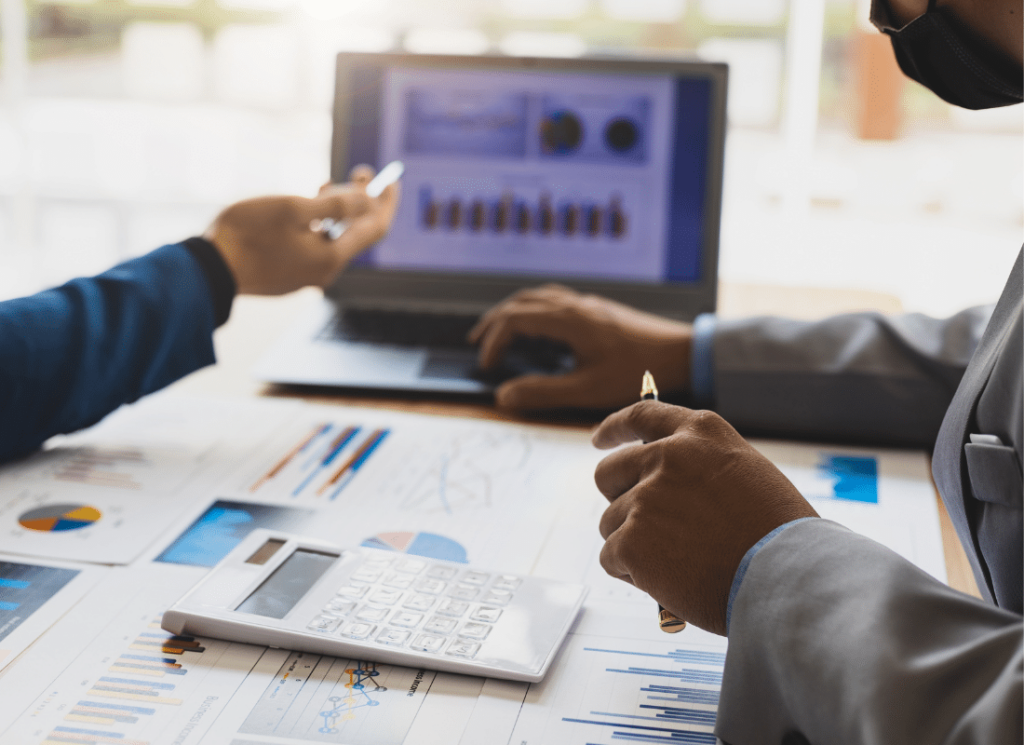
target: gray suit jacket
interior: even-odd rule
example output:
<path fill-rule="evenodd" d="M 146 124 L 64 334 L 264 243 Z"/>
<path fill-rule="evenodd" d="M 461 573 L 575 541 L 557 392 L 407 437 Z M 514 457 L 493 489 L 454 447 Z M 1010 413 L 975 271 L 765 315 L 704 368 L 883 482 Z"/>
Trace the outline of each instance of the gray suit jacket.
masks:
<path fill-rule="evenodd" d="M 939 583 L 887 549 L 826 520 L 807 521 L 786 529 L 754 556 L 732 608 L 729 647 L 716 734 L 730 745 L 753 743 L 1019 743 L 1024 741 L 1024 625 L 1022 621 L 1022 447 L 1024 443 L 1022 263 L 1021 255 L 986 328 L 986 314 L 977 308 L 940 322 L 913 315 L 889 319 L 862 313 L 808 325 L 768 318 L 720 325 L 714 338 L 718 411 L 747 432 L 922 445 L 934 440 L 933 473 L 987 602 L 977 601 Z"/>

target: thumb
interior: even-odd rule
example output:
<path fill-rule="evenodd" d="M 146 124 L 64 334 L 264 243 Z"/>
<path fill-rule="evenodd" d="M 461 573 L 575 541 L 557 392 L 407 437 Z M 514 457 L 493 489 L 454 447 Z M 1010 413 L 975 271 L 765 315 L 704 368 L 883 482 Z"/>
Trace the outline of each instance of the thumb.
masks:
<path fill-rule="evenodd" d="M 544 375 L 540 374 L 526 375 L 509 380 L 497 388 L 495 392 L 496 405 L 504 409 L 546 409 L 570 407 L 587 407 L 595 405 L 595 400 L 599 391 L 591 390 L 594 386 L 588 375 L 583 372 L 577 371 L 562 375 Z"/>

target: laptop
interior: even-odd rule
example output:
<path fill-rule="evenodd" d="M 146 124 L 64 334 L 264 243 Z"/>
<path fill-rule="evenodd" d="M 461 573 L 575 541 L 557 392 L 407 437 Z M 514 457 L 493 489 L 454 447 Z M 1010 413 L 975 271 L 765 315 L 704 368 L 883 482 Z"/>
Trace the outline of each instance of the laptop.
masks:
<path fill-rule="evenodd" d="M 405 163 L 401 204 L 388 236 L 350 265 L 326 292 L 322 303 L 273 346 L 254 371 L 258 379 L 279 384 L 484 395 L 505 378 L 529 372 L 559 373 L 572 368 L 571 349 L 544 339 L 517 339 L 500 369 L 482 373 L 465 335 L 483 312 L 519 289 L 553 281 L 683 321 L 715 309 L 724 145 L 727 66 L 713 62 L 602 57 L 559 59 L 342 52 L 337 59 L 331 176 L 342 183 L 353 164 L 367 163 L 379 168 L 396 159 Z"/>

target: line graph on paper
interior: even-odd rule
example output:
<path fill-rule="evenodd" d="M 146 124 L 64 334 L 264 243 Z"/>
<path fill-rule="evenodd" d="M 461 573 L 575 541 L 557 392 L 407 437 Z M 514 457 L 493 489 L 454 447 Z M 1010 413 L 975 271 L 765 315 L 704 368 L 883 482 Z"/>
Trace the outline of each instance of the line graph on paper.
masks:
<path fill-rule="evenodd" d="M 439 447 L 426 445 L 410 453 L 402 474 L 391 486 L 400 494 L 399 508 L 403 510 L 451 515 L 466 510 L 488 508 L 494 505 L 501 482 L 518 474 L 530 472 L 529 465 L 535 453 L 534 443 L 529 434 L 518 432 L 478 430 L 459 433 L 438 443 Z"/>
<path fill-rule="evenodd" d="M 400 745 L 408 732 L 433 679 L 433 674 L 420 670 L 297 652 L 289 655 L 267 687 L 239 730 L 240 734 L 291 738 L 315 742 L 344 743 L 348 745 Z"/>

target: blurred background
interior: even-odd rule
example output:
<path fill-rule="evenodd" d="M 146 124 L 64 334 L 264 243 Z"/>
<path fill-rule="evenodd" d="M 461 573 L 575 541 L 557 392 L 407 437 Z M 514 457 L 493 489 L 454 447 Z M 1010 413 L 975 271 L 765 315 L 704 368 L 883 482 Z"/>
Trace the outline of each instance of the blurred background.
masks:
<path fill-rule="evenodd" d="M 201 232 L 222 205 L 266 192 L 312 194 L 328 177 L 334 54 L 341 50 L 568 56 L 586 54 L 695 55 L 731 64 L 720 276 L 735 283 L 871 289 L 896 295 L 906 308 L 943 316 L 969 304 L 995 301 L 1024 237 L 1024 106 L 972 113 L 952 108 L 900 75 L 887 40 L 867 25 L 868 0 L 61 0 L 0 0 L 0 299 L 24 294 L 80 274 L 100 272 L 119 260 Z"/>

